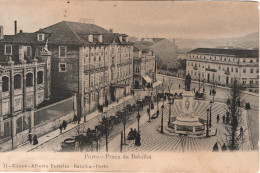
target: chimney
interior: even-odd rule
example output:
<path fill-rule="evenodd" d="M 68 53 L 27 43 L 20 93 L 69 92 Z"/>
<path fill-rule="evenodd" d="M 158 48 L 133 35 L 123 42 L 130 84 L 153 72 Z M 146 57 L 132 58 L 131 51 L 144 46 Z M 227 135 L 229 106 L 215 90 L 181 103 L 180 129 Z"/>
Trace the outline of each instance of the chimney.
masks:
<path fill-rule="evenodd" d="M 113 29 L 109 29 L 109 32 L 113 33 Z"/>
<path fill-rule="evenodd" d="M 173 39 L 173 43 L 175 46 L 175 39 Z"/>
<path fill-rule="evenodd" d="M 16 36 L 17 32 L 17 21 L 14 21 L 14 33 Z"/>
<path fill-rule="evenodd" d="M 0 26 L 0 40 L 3 39 L 4 39 L 3 30 L 3 26 Z"/>

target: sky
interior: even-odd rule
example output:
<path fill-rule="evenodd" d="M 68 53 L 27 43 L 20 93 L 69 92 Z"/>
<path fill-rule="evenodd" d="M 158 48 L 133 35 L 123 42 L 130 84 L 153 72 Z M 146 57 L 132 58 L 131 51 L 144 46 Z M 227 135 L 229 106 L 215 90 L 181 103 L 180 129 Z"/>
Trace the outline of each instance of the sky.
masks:
<path fill-rule="evenodd" d="M 144 37 L 184 38 L 225 38 L 243 36 L 254 32 L 258 32 L 259 26 L 259 19 L 258 4 L 255 2 L 208 2 L 202 1 L 198 2 L 184 1 L 163 1 L 159 2 L 151 1 L 142 2 L 134 1 L 96 1 L 74 0 L 10 0 L 0 0 L 0 25 L 4 25 L 4 34 L 14 34 L 14 20 L 18 21 L 18 31 L 23 29 L 23 32 L 34 32 L 40 29 L 64 20 L 77 22 L 82 18 L 94 19 L 94 23 L 106 29 L 113 28 L 114 32 L 129 34 L 129 36 Z"/>

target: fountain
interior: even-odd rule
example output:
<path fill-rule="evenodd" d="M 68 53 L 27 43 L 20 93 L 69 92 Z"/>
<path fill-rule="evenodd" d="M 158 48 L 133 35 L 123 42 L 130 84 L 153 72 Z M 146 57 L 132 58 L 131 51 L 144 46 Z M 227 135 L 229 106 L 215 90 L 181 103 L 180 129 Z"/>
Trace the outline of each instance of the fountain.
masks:
<path fill-rule="evenodd" d="M 168 127 L 169 130 L 174 133 L 179 134 L 190 135 L 188 136 L 197 135 L 202 135 L 206 133 L 205 128 L 206 130 L 206 125 L 201 122 L 199 118 L 199 116 L 194 113 L 194 94 L 190 91 L 191 79 L 189 73 L 186 77 L 185 82 L 185 90 L 183 94 L 183 98 L 181 102 L 181 109 L 176 117 L 171 117 Z"/>

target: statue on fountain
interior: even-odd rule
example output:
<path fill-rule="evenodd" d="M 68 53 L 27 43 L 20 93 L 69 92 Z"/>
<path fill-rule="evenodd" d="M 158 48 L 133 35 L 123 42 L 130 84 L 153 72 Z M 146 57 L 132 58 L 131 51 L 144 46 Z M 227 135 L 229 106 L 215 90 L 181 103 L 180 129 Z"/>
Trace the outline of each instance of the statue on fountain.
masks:
<path fill-rule="evenodd" d="M 185 91 L 190 91 L 191 79 L 191 77 L 189 73 L 187 76 L 186 74 L 185 83 Z"/>

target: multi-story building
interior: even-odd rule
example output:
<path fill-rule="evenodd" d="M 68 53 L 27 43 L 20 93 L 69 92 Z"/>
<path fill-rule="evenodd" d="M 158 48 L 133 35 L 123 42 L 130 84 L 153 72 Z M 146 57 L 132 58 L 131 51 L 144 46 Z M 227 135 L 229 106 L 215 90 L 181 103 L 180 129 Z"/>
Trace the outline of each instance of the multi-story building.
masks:
<path fill-rule="evenodd" d="M 130 93 L 132 81 L 133 49 L 133 45 L 128 40 L 128 36 L 124 34 L 113 33 L 102 28 L 94 24 L 81 23 L 64 21 L 42 29 L 36 32 L 37 36 L 35 45 L 44 42 L 48 42 L 48 46 L 49 50 L 52 54 L 51 59 L 51 65 L 52 83 L 51 81 L 52 94 L 58 96 L 63 96 L 69 94 L 77 94 L 78 102 L 78 111 L 81 115 L 85 115 L 95 110 L 99 104 L 105 104 L 106 100 L 109 103 Z M 39 45 L 39 51 L 43 48 Z"/>
<path fill-rule="evenodd" d="M 156 59 L 152 50 L 151 50 L 145 46 L 136 44 L 134 46 L 134 63 L 133 68 L 134 66 L 133 73 L 133 87 L 136 89 L 142 88 L 151 87 L 154 82 L 156 82 L 156 78 L 157 68 Z"/>
<path fill-rule="evenodd" d="M 187 54 L 186 70 L 186 74 L 190 74 L 193 80 L 197 80 L 204 81 L 210 83 L 215 83 L 219 85 L 225 86 L 229 86 L 235 79 L 247 90 L 253 92 L 258 92 L 259 72 L 259 51 L 257 50 L 226 49 L 202 48 L 198 48 L 191 51 Z"/>
<path fill-rule="evenodd" d="M 39 55 L 35 55 L 36 47 L 31 41 L 35 39 L 36 34 L 20 33 L 13 35 L 3 35 L 3 27 L 1 27 L 0 38 L 0 139 L 7 139 L 12 136 L 12 139 L 18 133 L 29 129 L 30 132 L 32 119 L 31 114 L 31 110 L 35 108 L 45 100 L 50 98 L 50 55 L 47 50 L 39 52 Z"/>

